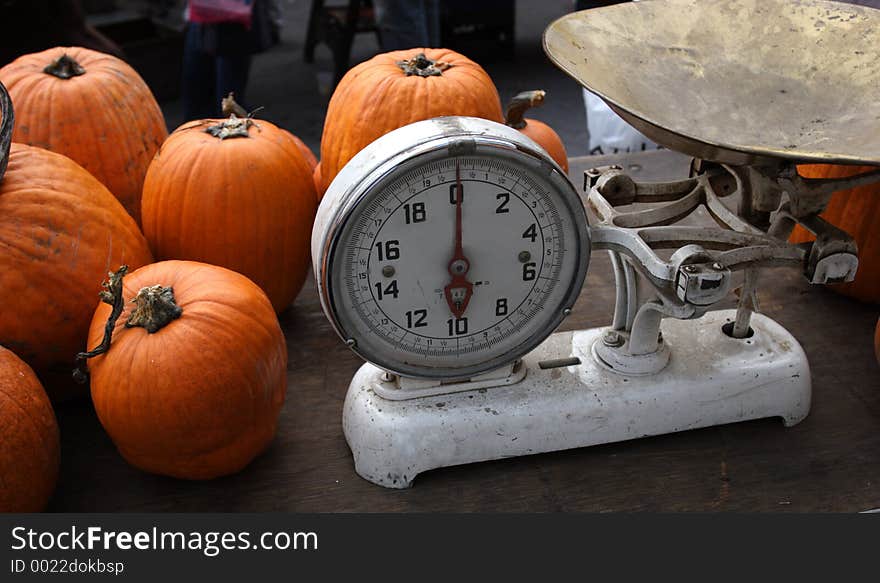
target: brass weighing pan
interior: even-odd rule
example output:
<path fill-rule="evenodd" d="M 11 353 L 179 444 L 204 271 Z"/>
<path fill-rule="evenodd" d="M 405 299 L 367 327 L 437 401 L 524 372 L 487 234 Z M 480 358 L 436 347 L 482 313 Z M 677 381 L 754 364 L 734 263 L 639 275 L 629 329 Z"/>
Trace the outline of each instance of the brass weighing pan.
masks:
<path fill-rule="evenodd" d="M 735 165 L 776 163 L 780 159 L 803 163 L 819 162 L 880 165 L 880 10 L 823 0 L 643 0 L 572 13 L 553 22 L 544 33 L 544 49 L 553 62 L 585 87 L 605 100 L 621 117 L 657 143 L 695 157 Z"/>

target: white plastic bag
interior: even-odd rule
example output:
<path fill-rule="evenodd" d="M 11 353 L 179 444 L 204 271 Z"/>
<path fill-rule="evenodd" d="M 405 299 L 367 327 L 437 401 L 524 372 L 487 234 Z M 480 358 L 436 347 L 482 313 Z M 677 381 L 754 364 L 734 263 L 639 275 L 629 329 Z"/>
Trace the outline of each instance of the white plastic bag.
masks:
<path fill-rule="evenodd" d="M 612 110 L 608 106 L 603 100 L 585 89 L 583 90 L 589 138 L 589 151 L 591 155 L 639 151 L 659 148 L 659 146 L 628 124 Z"/>

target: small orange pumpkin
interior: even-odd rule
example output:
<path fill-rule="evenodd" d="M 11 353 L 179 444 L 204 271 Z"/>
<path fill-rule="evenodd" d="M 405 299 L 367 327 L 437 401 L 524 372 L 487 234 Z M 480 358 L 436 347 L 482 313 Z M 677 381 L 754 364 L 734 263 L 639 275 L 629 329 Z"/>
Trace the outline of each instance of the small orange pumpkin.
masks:
<path fill-rule="evenodd" d="M 5 89 L 0 83 L 0 98 L 3 102 L 3 119 L 0 131 L 0 343 L 12 350 L 33 368 L 52 398 L 70 397 L 76 393 L 70 374 L 72 355 L 83 347 L 102 278 L 111 265 L 126 262 L 135 267 L 153 261 L 146 242 L 134 221 L 103 184 L 67 157 L 37 147 L 9 143 L 14 117 Z"/>
<path fill-rule="evenodd" d="M 325 120 L 321 144 L 321 178 L 319 196 L 323 193 L 344 165 L 365 146 L 388 132 L 411 123 L 440 116 L 458 115 L 479 117 L 503 123 L 499 96 L 494 84 L 485 71 L 476 63 L 464 56 L 448 49 L 415 48 L 380 54 L 350 69 L 339 82 L 331 98 Z"/>
<path fill-rule="evenodd" d="M 186 123 L 173 132 L 163 145 L 148 169 L 142 200 L 144 232 L 158 259 L 185 259 L 218 265 L 243 273 L 264 289 L 277 312 L 283 310 L 296 298 L 308 273 L 311 230 L 317 206 L 312 171 L 293 135 L 264 120 L 254 121 L 233 115 L 224 120 L 203 120 Z"/>
<path fill-rule="evenodd" d="M 505 124 L 511 127 L 517 129 L 543 147 L 564 171 L 568 174 L 568 156 L 560 137 L 551 127 L 539 120 L 524 118 L 524 113 L 530 108 L 542 105 L 546 94 L 544 90 L 535 90 L 519 93 L 509 102 L 506 113 Z"/>
<path fill-rule="evenodd" d="M 825 211 L 821 215 L 825 220 L 850 234 L 858 245 L 859 263 L 858 269 L 854 282 L 830 285 L 830 289 L 862 301 L 876 303 L 880 302 L 880 183 L 872 184 L 834 193 Z M 801 176 L 808 178 L 839 178 L 852 176 L 876 169 L 869 166 L 855 166 L 822 164 L 798 166 L 798 171 Z M 814 240 L 814 236 L 798 225 L 790 239 L 794 244 Z"/>
<path fill-rule="evenodd" d="M 88 360 L 92 399 L 99 419 L 121 454 L 130 464 L 148 472 L 189 479 L 207 479 L 238 472 L 263 451 L 274 437 L 278 415 L 285 398 L 287 347 L 273 308 L 263 291 L 246 277 L 222 267 L 187 261 L 165 261 L 146 266 L 123 278 L 125 268 L 111 275 L 103 300 L 94 314 L 89 335 L 89 347 L 101 345 L 112 310 L 118 311 L 107 351 Z"/>
<path fill-rule="evenodd" d="M 320 202 L 322 190 L 322 175 L 321 164 L 319 161 L 313 170 L 313 180 L 315 188 L 317 200 Z"/>
<path fill-rule="evenodd" d="M 89 171 L 120 200 L 128 213 L 139 223 L 141 192 L 146 171 L 150 161 L 167 135 L 164 117 L 151 91 L 134 69 L 116 57 L 81 47 L 58 47 L 22 56 L 0 69 L 0 80 L 7 86 L 18 114 L 18 120 L 13 137 L 14 141 L 40 147 L 66 155 Z"/>
<path fill-rule="evenodd" d="M 47 396 L 32 369 L 12 352 L 0 346 L 0 512 L 36 512 L 44 509 L 54 490 L 59 470 L 60 452 L 59 432 L 54 412 Z"/>

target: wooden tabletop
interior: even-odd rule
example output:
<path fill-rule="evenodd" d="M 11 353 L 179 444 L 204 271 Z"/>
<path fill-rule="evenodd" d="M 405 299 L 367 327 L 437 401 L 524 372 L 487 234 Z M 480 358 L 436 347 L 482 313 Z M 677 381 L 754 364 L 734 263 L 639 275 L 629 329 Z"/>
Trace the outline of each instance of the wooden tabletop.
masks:
<path fill-rule="evenodd" d="M 61 477 L 49 510 L 77 512 L 226 511 L 356 512 L 589 511 L 861 511 L 880 507 L 880 369 L 873 354 L 873 333 L 880 309 L 836 294 L 821 286 L 810 286 L 796 269 L 773 269 L 772 284 L 759 289 L 760 310 L 785 326 L 802 343 L 810 362 L 813 381 L 812 411 L 804 422 L 786 429 L 778 419 L 751 421 L 613 444 L 435 470 L 420 475 L 409 490 L 386 490 L 357 476 L 341 427 L 342 405 L 350 379 L 363 362 L 343 345 L 325 320 L 310 278 L 294 305 L 279 316 L 289 349 L 288 393 L 272 447 L 238 475 L 205 482 L 190 482 L 146 474 L 125 464 L 104 432 L 88 400 L 57 407 L 62 439 Z M 561 330 L 608 325 L 613 308 L 614 285 L 606 252 L 594 254 L 580 299 Z M 666 150 L 629 155 L 575 158 L 571 162 L 572 181 L 580 188 L 584 168 L 618 162 L 638 179 L 668 179 L 686 176 L 688 159 Z M 722 307 L 733 307 L 732 297 Z"/>

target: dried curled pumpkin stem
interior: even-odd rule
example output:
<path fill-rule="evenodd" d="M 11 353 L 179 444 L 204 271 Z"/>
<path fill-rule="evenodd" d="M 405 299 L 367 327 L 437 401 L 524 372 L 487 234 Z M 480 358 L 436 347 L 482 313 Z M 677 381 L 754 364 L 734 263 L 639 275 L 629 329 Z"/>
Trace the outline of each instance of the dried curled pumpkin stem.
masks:
<path fill-rule="evenodd" d="M 250 118 L 240 118 L 233 113 L 227 118 L 216 124 L 208 126 L 204 131 L 221 140 L 239 137 L 249 137 L 249 128 L 256 125 Z"/>
<path fill-rule="evenodd" d="M 231 92 L 221 100 L 221 107 L 223 115 L 228 117 L 234 114 L 238 117 L 243 118 L 250 117 L 245 109 L 235 101 L 233 92 Z"/>
<path fill-rule="evenodd" d="M 73 77 L 85 74 L 85 69 L 75 60 L 65 53 L 60 57 L 45 67 L 43 72 L 61 79 L 69 79 Z"/>
<path fill-rule="evenodd" d="M 537 107 L 543 104 L 546 93 L 544 90 L 523 91 L 512 98 L 507 107 L 505 119 L 505 124 L 515 129 L 521 129 L 527 126 L 524 116 L 525 112 L 530 108 Z"/>
<path fill-rule="evenodd" d="M 106 281 L 102 282 L 103 289 L 99 294 L 101 301 L 112 306 L 111 313 L 105 325 L 104 334 L 101 344 L 93 350 L 78 353 L 76 357 L 76 367 L 73 372 L 74 381 L 82 384 L 88 381 L 88 371 L 86 363 L 88 359 L 108 351 L 111 343 L 112 334 L 115 328 L 116 322 L 124 309 L 123 286 L 123 278 L 129 268 L 123 264 L 116 272 L 110 272 Z"/>
<path fill-rule="evenodd" d="M 173 288 L 156 285 L 142 288 L 131 302 L 136 304 L 125 324 L 126 328 L 143 327 L 150 333 L 154 333 L 161 329 L 171 321 L 180 317 L 183 310 L 175 303 Z M 101 344 L 91 351 L 78 353 L 76 359 L 77 365 L 73 372 L 74 379 L 79 383 L 85 383 L 88 379 L 88 370 L 85 362 L 90 358 L 107 352 L 110 348 L 112 337 L 117 321 L 124 310 L 123 279 L 129 268 L 124 264 L 115 272 L 109 272 L 107 281 L 102 282 L 103 289 L 99 294 L 101 301 L 113 307 L 105 325 L 103 338 Z"/>
<path fill-rule="evenodd" d="M 449 63 L 433 60 L 429 58 L 423 53 L 419 53 L 411 59 L 405 60 L 397 61 L 397 66 L 408 76 L 417 75 L 422 77 L 439 76 L 446 70 L 453 66 Z"/>
<path fill-rule="evenodd" d="M 231 91 L 221 102 L 222 114 L 229 117 L 216 124 L 209 125 L 204 131 L 221 140 L 238 137 L 249 137 L 249 130 L 252 126 L 260 128 L 252 119 L 255 113 L 264 108 L 260 107 L 249 113 L 245 111 L 243 107 L 234 100 L 234 95 Z"/>
<path fill-rule="evenodd" d="M 154 333 L 161 329 L 173 320 L 179 318 L 184 310 L 176 304 L 172 287 L 166 287 L 159 285 L 143 287 L 131 301 L 136 305 L 125 324 L 126 328 L 137 327 L 144 327 L 148 333 Z"/>
<path fill-rule="evenodd" d="M 11 146 L 14 121 L 14 113 L 12 101 L 5 86 L 0 81 L 0 181 L 1 183 L 8 163 L 9 154 Z"/>

